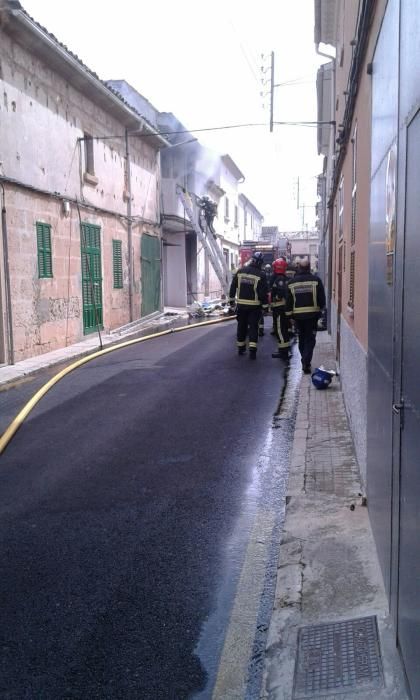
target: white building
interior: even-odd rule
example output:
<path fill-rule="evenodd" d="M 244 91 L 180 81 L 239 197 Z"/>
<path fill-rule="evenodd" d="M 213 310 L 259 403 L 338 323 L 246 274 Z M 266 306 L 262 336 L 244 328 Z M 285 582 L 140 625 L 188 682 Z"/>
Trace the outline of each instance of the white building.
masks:
<path fill-rule="evenodd" d="M 242 193 L 239 196 L 239 236 L 241 242 L 249 240 L 253 241 L 260 240 L 262 235 L 262 228 L 264 220 L 263 216 L 253 203 Z"/>
<path fill-rule="evenodd" d="M 318 272 L 319 237 L 319 233 L 316 231 L 301 231 L 287 232 L 287 237 L 291 247 L 290 255 L 292 263 L 299 261 L 300 258 L 304 257 L 308 257 L 310 261 L 311 269 Z"/>
<path fill-rule="evenodd" d="M 226 205 L 223 199 L 225 191 L 221 186 L 221 157 L 216 153 L 202 146 L 198 141 L 172 113 L 160 113 L 158 118 L 161 131 L 167 132 L 171 145 L 162 151 L 162 215 L 164 247 L 164 301 L 167 306 L 180 307 L 209 298 L 220 298 L 223 291 L 208 254 L 198 238 L 189 219 L 179 196 L 179 187 L 184 188 L 190 197 L 196 219 L 198 214 L 197 200 L 205 196 L 209 197 L 217 206 L 217 215 L 214 222 L 217 238 L 216 243 L 224 253 L 226 263 L 229 267 L 232 252 L 235 248 L 235 243 L 225 226 L 224 215 Z"/>
<path fill-rule="evenodd" d="M 216 227 L 217 232 L 221 237 L 221 241 L 227 266 L 230 270 L 234 270 L 238 267 L 239 255 L 240 233 L 239 218 L 239 196 L 238 185 L 244 182 L 245 177 L 231 157 L 227 154 L 223 154 L 220 159 L 218 178 L 218 185 L 225 192 L 221 199 Z"/>
<path fill-rule="evenodd" d="M 239 226 L 238 185 L 245 177 L 228 154 L 221 155 L 201 145 L 198 141 L 172 113 L 158 113 L 157 118 L 160 131 L 166 134 L 171 145 L 161 151 L 162 185 L 163 263 L 164 275 L 164 301 L 166 306 L 183 307 L 196 301 L 221 297 L 223 290 L 206 250 L 201 244 L 187 215 L 178 194 L 179 188 L 184 188 L 190 195 L 194 212 L 197 216 L 197 198 L 208 197 L 217 205 L 217 215 L 214 221 L 217 245 L 222 250 L 228 270 L 236 269 L 239 259 Z"/>

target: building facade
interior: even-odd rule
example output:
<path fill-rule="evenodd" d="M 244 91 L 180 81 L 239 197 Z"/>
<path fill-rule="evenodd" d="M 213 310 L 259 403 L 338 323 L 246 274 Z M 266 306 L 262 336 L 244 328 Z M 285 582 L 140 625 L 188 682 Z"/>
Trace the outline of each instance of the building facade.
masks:
<path fill-rule="evenodd" d="M 327 290 L 329 327 L 335 344 L 348 415 L 352 427 L 362 478 L 366 484 L 366 449 L 368 320 L 367 297 L 369 202 L 370 127 L 370 78 L 366 71 L 360 70 L 359 99 L 354 103 L 349 125 L 349 74 L 354 68 L 354 50 L 358 16 L 356 2 L 346 8 L 342 2 L 316 2 L 316 25 L 315 30 L 317 45 L 321 43 L 332 46 L 337 57 L 320 68 L 317 81 L 318 117 L 322 124 L 318 129 L 318 152 L 325 155 L 324 171 L 318 180 L 320 236 L 320 265 Z M 343 124 L 345 120 L 347 129 L 344 144 Z"/>
<path fill-rule="evenodd" d="M 318 262 L 319 240 L 319 236 L 317 231 L 307 232 L 309 231 L 292 231 L 287 233 L 287 237 L 290 247 L 289 258 L 291 263 L 294 264 L 298 262 L 301 258 L 309 258 L 311 268 L 314 272 L 318 272 Z"/>
<path fill-rule="evenodd" d="M 239 196 L 239 233 L 240 241 L 244 242 L 248 240 L 255 241 L 260 240 L 262 236 L 262 226 L 263 228 L 264 217 L 254 204 L 242 192 Z"/>
<path fill-rule="evenodd" d="M 277 257 L 283 257 L 289 264 L 291 261 L 291 244 L 288 238 L 289 232 L 280 232 L 280 231 L 278 226 L 262 226 L 261 240 L 265 243 L 274 246 L 275 249 L 273 254 Z"/>
<path fill-rule="evenodd" d="M 412 696 L 420 696 L 420 624 L 418 618 L 420 603 L 420 567 L 419 518 L 420 486 L 416 437 L 420 429 L 420 391 L 415 380 L 419 353 L 419 316 L 416 291 L 417 275 L 416 264 L 420 257 L 418 222 L 420 215 L 420 101 L 419 60 L 420 0 L 364 0 L 358 4 L 315 0 L 315 39 L 317 46 L 328 43 L 335 51 L 325 50 L 333 57 L 324 73 L 331 76 L 330 120 L 335 122 L 333 139 L 321 138 L 322 150 L 327 160 L 322 173 L 325 183 L 321 237 L 326 251 L 332 334 L 336 347 L 345 399 L 358 457 L 366 487 L 369 512 L 395 631 Z M 328 88 L 326 80 L 318 95 Z"/>
<path fill-rule="evenodd" d="M 99 328 L 112 329 L 160 309 L 160 178 L 159 149 L 166 144 L 153 127 L 51 35 L 27 15 L 19 3 L 0 0 L 1 117 L 0 122 L 2 221 L 0 276 L 0 362 L 14 362 L 72 344 Z"/>
<path fill-rule="evenodd" d="M 205 196 L 217 206 L 217 212 L 213 224 L 215 232 L 215 244 L 224 258 L 226 266 L 230 269 L 232 257 L 236 259 L 236 227 L 225 214 L 229 205 L 234 206 L 234 199 L 231 186 L 229 199 L 222 185 L 223 162 L 220 155 L 213 151 L 202 146 L 199 142 L 172 113 L 159 113 L 158 120 L 161 131 L 176 132 L 168 135 L 171 144 L 162 151 L 162 219 L 164 242 L 164 284 L 165 304 L 174 307 L 181 307 L 209 299 L 221 298 L 224 292 L 207 249 L 203 246 L 188 216 L 179 194 L 180 187 L 184 189 L 188 195 L 195 221 L 199 219 L 199 202 Z M 229 179 L 225 175 L 224 184 Z"/>
<path fill-rule="evenodd" d="M 222 248 L 227 267 L 231 272 L 237 269 L 239 260 L 240 229 L 239 208 L 239 184 L 244 182 L 245 177 L 229 154 L 225 154 L 220 157 L 219 179 L 218 184 L 224 193 L 220 201 L 218 216 L 216 224 L 216 229 L 221 237 Z"/>
<path fill-rule="evenodd" d="M 229 154 L 221 155 L 203 146 L 172 113 L 159 111 L 145 98 L 124 80 L 107 83 L 151 123 L 169 141 L 161 151 L 161 218 L 163 233 L 163 297 L 166 306 L 182 308 L 193 303 L 221 297 L 225 292 L 217 275 L 209 251 L 201 243 L 185 209 L 179 190 L 184 189 L 188 194 L 195 220 L 199 219 L 199 202 L 203 197 L 208 198 L 216 205 L 217 212 L 213 223 L 217 248 L 223 256 L 225 266 L 230 273 L 237 267 L 239 256 L 239 198 L 238 185 L 244 181 L 244 176 Z"/>

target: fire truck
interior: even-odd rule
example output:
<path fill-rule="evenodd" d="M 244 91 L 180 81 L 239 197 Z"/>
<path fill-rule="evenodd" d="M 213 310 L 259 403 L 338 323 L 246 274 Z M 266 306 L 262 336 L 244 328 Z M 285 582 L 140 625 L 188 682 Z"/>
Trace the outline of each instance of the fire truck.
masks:
<path fill-rule="evenodd" d="M 281 257 L 289 261 L 290 257 L 291 247 L 289 241 L 285 238 L 279 240 L 274 244 L 261 241 L 246 241 L 241 244 L 239 249 L 240 265 L 243 266 L 250 259 L 254 252 L 262 252 L 264 259 L 264 265 L 268 264 L 272 264 L 274 260 Z"/>

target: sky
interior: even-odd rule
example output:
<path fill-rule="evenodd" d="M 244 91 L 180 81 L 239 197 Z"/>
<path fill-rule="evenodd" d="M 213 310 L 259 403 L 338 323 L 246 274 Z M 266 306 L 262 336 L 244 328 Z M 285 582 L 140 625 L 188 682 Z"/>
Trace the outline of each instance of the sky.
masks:
<path fill-rule="evenodd" d="M 201 143 L 222 153 L 229 153 L 246 177 L 241 189 L 264 216 L 264 225 L 276 225 L 283 231 L 312 228 L 315 220 L 316 176 L 322 169 L 322 158 L 316 154 L 316 127 L 275 125 L 272 134 L 269 129 L 269 93 L 269 84 L 271 51 L 275 57 L 274 96 L 274 121 L 316 121 L 316 70 L 325 59 L 315 54 L 314 35 L 313 0 L 214 0 L 210 3 L 201 0 L 155 1 L 121 0 L 110 3 L 99 0 L 74 0 L 65 8 L 56 0 L 21 0 L 24 9 L 103 79 L 125 79 L 142 94 L 160 111 L 171 111 L 189 130 L 248 124 L 263 124 L 258 126 L 206 131 L 197 135 Z M 299 204 L 306 207 L 297 209 L 297 185 L 299 177 Z"/>

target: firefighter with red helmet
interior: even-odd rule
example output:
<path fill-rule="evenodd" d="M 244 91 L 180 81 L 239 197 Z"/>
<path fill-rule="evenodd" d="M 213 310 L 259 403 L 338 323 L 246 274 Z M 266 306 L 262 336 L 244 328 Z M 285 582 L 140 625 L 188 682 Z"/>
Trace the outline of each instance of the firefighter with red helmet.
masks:
<path fill-rule="evenodd" d="M 272 268 L 273 272 L 271 280 L 271 307 L 273 315 L 273 322 L 278 343 L 278 348 L 277 352 L 272 354 L 272 358 L 279 358 L 287 362 L 289 357 L 290 340 L 289 335 L 289 319 L 286 315 L 286 303 L 288 287 L 288 278 L 286 277 L 287 263 L 282 257 L 273 262 Z"/>
<path fill-rule="evenodd" d="M 266 277 L 267 284 L 268 290 L 270 287 L 272 269 L 272 266 L 268 263 L 263 266 L 263 271 Z M 264 312 L 262 309 L 258 328 L 258 332 L 260 337 L 264 336 L 265 331 L 264 330 Z"/>
<path fill-rule="evenodd" d="M 262 252 L 255 252 L 252 256 L 249 263 L 238 270 L 234 276 L 230 287 L 229 300 L 230 305 L 234 306 L 236 297 L 237 331 L 237 346 L 239 356 L 246 353 L 246 340 L 248 335 L 249 359 L 256 359 L 258 339 L 258 328 L 261 312 L 268 308 L 268 293 L 266 276 L 262 270 L 264 260 Z"/>

